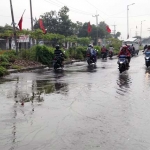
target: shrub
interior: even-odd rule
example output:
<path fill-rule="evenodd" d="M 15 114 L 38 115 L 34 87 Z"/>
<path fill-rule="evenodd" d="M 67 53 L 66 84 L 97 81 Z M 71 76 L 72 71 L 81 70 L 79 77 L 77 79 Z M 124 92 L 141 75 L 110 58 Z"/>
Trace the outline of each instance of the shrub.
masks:
<path fill-rule="evenodd" d="M 47 47 L 43 45 L 44 46 L 37 45 L 36 48 L 36 56 L 37 60 L 43 64 L 48 65 L 50 65 L 54 57 L 54 49 L 50 47 Z"/>
<path fill-rule="evenodd" d="M 8 69 L 10 65 L 9 62 L 1 62 L 0 65 L 1 66 Z"/>
<path fill-rule="evenodd" d="M 31 51 L 27 50 L 22 49 L 21 51 L 20 49 L 19 56 L 20 57 L 24 59 L 29 59 L 30 57 L 30 52 Z"/>
<path fill-rule="evenodd" d="M 0 67 L 0 76 L 4 76 L 4 75 L 8 74 L 8 71 L 6 70 L 7 69 L 1 66 Z"/>
<path fill-rule="evenodd" d="M 8 50 L 10 51 L 2 51 L 0 57 L 0 61 L 9 62 L 7 61 L 11 62 L 14 62 L 17 56 L 16 57 L 16 52 L 12 50 Z"/>
<path fill-rule="evenodd" d="M 94 49 L 98 50 L 97 51 L 97 56 L 100 57 L 101 55 L 101 47 L 99 46 L 94 46 Z"/>
<path fill-rule="evenodd" d="M 16 56 L 16 52 L 14 50 L 10 50 L 8 51 L 4 51 L 4 54 L 10 56 L 14 55 L 15 56 Z"/>
<path fill-rule="evenodd" d="M 36 61 L 36 46 L 33 47 L 28 50 L 22 49 L 19 53 L 19 57 L 23 58 L 24 59 L 35 61 Z"/>
<path fill-rule="evenodd" d="M 75 58 L 78 59 L 79 59 L 83 60 L 86 56 L 86 48 L 84 47 L 77 47 L 76 50 L 76 54 Z"/>
<path fill-rule="evenodd" d="M 0 55 L 0 62 L 8 62 L 9 58 L 8 56 L 3 54 L 4 55 Z"/>
<path fill-rule="evenodd" d="M 20 70 L 22 67 L 17 65 L 12 65 L 11 68 L 14 69 Z"/>

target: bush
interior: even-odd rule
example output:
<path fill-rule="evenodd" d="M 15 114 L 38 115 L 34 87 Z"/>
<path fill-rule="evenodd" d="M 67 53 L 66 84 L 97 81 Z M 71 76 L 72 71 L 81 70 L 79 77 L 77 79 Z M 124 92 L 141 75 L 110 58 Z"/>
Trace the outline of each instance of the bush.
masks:
<path fill-rule="evenodd" d="M 94 46 L 94 49 L 98 50 L 97 51 L 97 56 L 100 57 L 101 55 L 101 47 L 99 46 Z"/>
<path fill-rule="evenodd" d="M 37 45 L 36 48 L 36 56 L 37 60 L 43 64 L 48 65 L 50 65 L 51 64 L 54 57 L 54 49 L 50 47 L 47 47 L 43 45 L 44 46 Z"/>
<path fill-rule="evenodd" d="M 0 56 L 1 57 L 0 60 L 1 61 L 9 62 L 7 61 L 11 62 L 14 62 L 17 56 L 16 57 L 16 52 L 12 50 L 10 51 L 11 50 L 7 51 L 3 51 Z"/>
<path fill-rule="evenodd" d="M 4 55 L 0 55 L 0 62 L 8 62 L 9 58 L 8 56 L 3 54 Z"/>
<path fill-rule="evenodd" d="M 0 65 L 1 66 L 8 69 L 10 65 L 9 62 L 1 62 Z"/>
<path fill-rule="evenodd" d="M 84 47 L 77 47 L 76 50 L 76 54 L 75 58 L 78 59 L 84 60 L 82 59 L 86 58 L 86 48 Z"/>
<path fill-rule="evenodd" d="M 29 50 L 22 49 L 21 51 L 20 49 L 19 56 L 20 57 L 23 59 L 27 60 L 36 61 L 36 46 L 31 47 Z"/>
<path fill-rule="evenodd" d="M 26 50 L 22 49 L 21 51 L 20 49 L 19 56 L 20 57 L 24 59 L 28 59 L 29 61 L 30 57 L 30 50 Z"/>
<path fill-rule="evenodd" d="M 8 74 L 7 70 L 5 70 L 7 69 L 1 66 L 0 67 L 0 76 L 4 76 L 4 75 Z"/>
<path fill-rule="evenodd" d="M 12 65 L 11 68 L 14 69 L 20 70 L 22 67 L 17 65 Z"/>
<path fill-rule="evenodd" d="M 4 54 L 5 55 L 12 56 L 12 55 L 16 56 L 16 52 L 14 50 L 10 50 L 8 51 L 4 51 L 3 55 Z"/>
<path fill-rule="evenodd" d="M 107 40 L 111 41 L 111 44 L 114 48 L 114 54 L 118 54 L 121 46 L 122 44 L 122 42 L 121 41 L 117 39 L 112 38 Z M 108 44 L 108 46 L 109 46 L 109 45 Z"/>

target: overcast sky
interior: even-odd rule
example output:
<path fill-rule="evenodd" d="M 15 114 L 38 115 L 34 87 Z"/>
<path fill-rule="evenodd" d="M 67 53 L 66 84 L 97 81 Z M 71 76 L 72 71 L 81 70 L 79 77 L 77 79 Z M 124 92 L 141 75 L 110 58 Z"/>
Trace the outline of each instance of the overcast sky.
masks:
<path fill-rule="evenodd" d="M 113 31 L 114 27 L 112 25 L 116 24 L 116 30 L 121 32 L 122 36 L 121 34 L 122 39 L 126 39 L 127 35 L 127 5 L 134 3 L 136 3 L 135 4 L 129 7 L 129 21 L 130 37 L 135 35 L 136 31 L 140 36 L 141 22 L 142 21 L 143 21 L 142 30 L 142 37 L 146 37 L 150 36 L 150 31 L 148 31 L 148 28 L 150 28 L 150 0 L 73 0 L 32 0 L 33 8 L 33 16 L 37 18 L 42 14 L 49 11 L 54 10 L 58 11 L 59 9 L 65 5 L 69 7 L 70 9 L 69 15 L 70 19 L 74 22 L 78 21 L 82 22 L 86 22 L 90 21 L 92 25 L 96 23 L 96 18 L 91 16 L 96 14 L 96 10 L 99 15 L 99 19 L 98 17 L 99 22 L 101 21 L 105 21 Z M 17 24 L 20 18 L 25 8 L 26 10 L 24 17 L 23 24 L 23 28 L 31 28 L 30 21 L 30 9 L 29 0 L 12 0 L 14 11 L 15 21 Z M 6 24 L 11 24 L 10 1 L 8 0 L 0 0 L 0 7 L 1 5 L 0 14 L 0 26 L 2 26 Z M 136 30 L 136 26 L 137 26 L 137 30 Z"/>

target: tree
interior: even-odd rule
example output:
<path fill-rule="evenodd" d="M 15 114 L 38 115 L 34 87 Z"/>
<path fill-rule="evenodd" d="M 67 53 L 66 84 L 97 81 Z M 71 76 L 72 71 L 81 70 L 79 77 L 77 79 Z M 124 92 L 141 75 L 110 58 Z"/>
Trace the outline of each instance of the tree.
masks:
<path fill-rule="evenodd" d="M 69 12 L 69 8 L 66 6 L 65 6 L 61 8 L 57 14 L 56 11 L 52 11 L 44 13 L 44 15 L 41 15 L 41 17 L 43 21 L 44 25 L 47 30 L 48 33 L 54 33 L 61 34 L 65 36 L 69 36 L 73 35 L 74 27 L 74 23 L 69 19 L 69 15 L 66 14 Z M 34 26 L 34 29 L 38 29 L 39 28 L 39 24 L 37 19 Z"/>
<path fill-rule="evenodd" d="M 121 33 L 119 32 L 118 31 L 115 35 L 115 39 L 116 38 L 120 37 Z"/>

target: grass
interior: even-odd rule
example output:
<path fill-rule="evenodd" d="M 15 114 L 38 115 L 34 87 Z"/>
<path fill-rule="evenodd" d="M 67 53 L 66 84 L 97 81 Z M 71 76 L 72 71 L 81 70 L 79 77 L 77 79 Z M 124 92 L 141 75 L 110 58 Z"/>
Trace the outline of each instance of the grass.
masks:
<path fill-rule="evenodd" d="M 12 65 L 11 68 L 13 69 L 17 69 L 18 70 L 22 69 L 22 67 L 17 65 Z"/>

